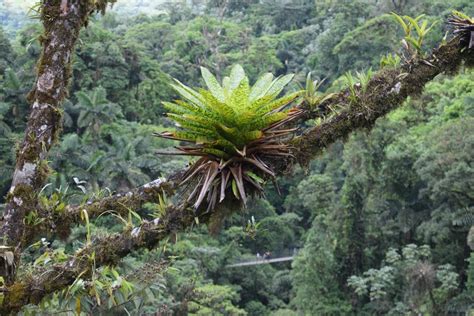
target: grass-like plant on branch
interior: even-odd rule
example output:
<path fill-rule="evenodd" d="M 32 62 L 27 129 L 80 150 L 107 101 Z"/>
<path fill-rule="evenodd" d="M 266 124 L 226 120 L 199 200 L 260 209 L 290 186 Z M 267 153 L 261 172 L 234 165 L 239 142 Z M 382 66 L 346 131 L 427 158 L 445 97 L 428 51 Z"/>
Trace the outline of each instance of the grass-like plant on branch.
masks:
<path fill-rule="evenodd" d="M 415 18 L 405 15 L 406 16 L 401 16 L 393 12 L 391 13 L 394 18 L 402 28 L 405 34 L 405 36 L 402 42 L 403 46 L 408 54 L 409 55 L 404 57 L 408 60 L 413 57 L 423 56 L 423 46 L 424 40 L 428 34 L 439 21 L 435 21 L 428 27 L 428 20 L 422 20 L 425 16 L 424 14 L 420 15 Z"/>
<path fill-rule="evenodd" d="M 206 201 L 208 211 L 214 209 L 216 205 L 224 200 L 227 194 L 231 194 L 245 205 L 250 193 L 262 194 L 265 179 L 275 178 L 275 171 L 265 162 L 270 158 L 290 156 L 290 149 L 284 141 L 293 134 L 294 128 L 285 127 L 286 123 L 299 117 L 303 110 L 288 107 L 302 92 L 295 92 L 278 97 L 294 76 L 289 74 L 275 79 L 271 73 L 263 74 L 252 87 L 241 65 L 236 65 L 232 69 L 229 77 L 224 78 L 221 85 L 208 69 L 201 68 L 201 72 L 207 88 L 195 90 L 176 80 L 172 86 L 183 99 L 172 102 L 164 102 L 164 107 L 170 112 L 166 115 L 178 125 L 176 131 L 160 133 L 156 136 L 180 141 L 187 144 L 175 147 L 179 150 L 170 154 L 197 156 L 199 159 L 191 165 L 182 178 L 181 185 L 190 184 L 194 188 L 186 199 L 197 209 Z"/>

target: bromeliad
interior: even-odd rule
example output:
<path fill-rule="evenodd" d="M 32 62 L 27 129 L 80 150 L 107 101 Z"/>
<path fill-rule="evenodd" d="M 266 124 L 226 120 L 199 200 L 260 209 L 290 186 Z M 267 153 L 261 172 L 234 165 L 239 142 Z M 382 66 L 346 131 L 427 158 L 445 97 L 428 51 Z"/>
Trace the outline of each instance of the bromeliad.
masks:
<path fill-rule="evenodd" d="M 265 157 L 290 156 L 290 149 L 283 140 L 290 136 L 295 129 L 285 127 L 286 123 L 299 117 L 303 111 L 297 108 L 286 109 L 302 93 L 299 91 L 278 97 L 294 76 L 289 74 L 275 79 L 270 72 L 259 78 L 254 85 L 250 87 L 248 78 L 240 64 L 232 68 L 230 76 L 223 79 L 222 86 L 206 67 L 201 70 L 207 89 L 194 90 L 176 80 L 172 86 L 182 98 L 173 103 L 163 102 L 164 106 L 169 112 L 167 116 L 176 123 L 176 131 L 156 134 L 157 136 L 188 143 L 186 146 L 177 146 L 178 152 L 159 152 L 163 154 L 187 155 L 200 157 L 187 171 L 182 180 L 181 185 L 191 183 L 196 186 L 187 199 L 197 210 L 205 200 L 209 211 L 225 199 L 226 194 L 230 192 L 245 205 L 249 192 L 262 194 L 264 178 L 274 178 L 275 174 L 271 167 L 264 162 Z"/>
<path fill-rule="evenodd" d="M 460 37 L 462 41 L 466 44 L 467 48 L 470 49 L 474 47 L 474 17 L 471 17 L 461 12 L 457 11 L 453 11 L 451 15 L 448 20 L 448 24 L 455 28 L 453 33 Z"/>

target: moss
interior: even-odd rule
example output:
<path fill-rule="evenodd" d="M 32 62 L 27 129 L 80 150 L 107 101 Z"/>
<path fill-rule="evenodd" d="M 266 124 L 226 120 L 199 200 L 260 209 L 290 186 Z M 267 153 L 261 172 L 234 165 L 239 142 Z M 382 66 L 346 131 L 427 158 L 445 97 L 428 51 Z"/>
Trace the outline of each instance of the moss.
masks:
<path fill-rule="evenodd" d="M 461 53 L 461 44 L 459 38 L 456 38 L 447 44 L 441 46 L 434 54 L 437 59 L 441 60 L 443 64 L 444 72 L 449 75 L 453 75 L 457 74 L 460 67 L 461 63 L 463 57 Z"/>
<path fill-rule="evenodd" d="M 468 49 L 466 48 L 463 52 L 463 53 L 465 60 L 465 65 L 467 68 L 471 68 L 474 67 L 474 48 Z"/>
<path fill-rule="evenodd" d="M 64 241 L 67 240 L 67 239 L 71 232 L 72 220 L 71 222 L 70 217 L 64 217 L 64 220 L 60 221 L 56 221 L 56 223 L 57 223 L 55 232 L 59 238 L 59 239 Z"/>
<path fill-rule="evenodd" d="M 24 299 L 28 297 L 27 294 L 27 287 L 22 283 L 15 283 L 8 287 L 8 291 L 5 296 L 3 305 L 0 310 L 0 315 L 13 315 L 22 308 L 22 307 L 28 303 Z"/>
<path fill-rule="evenodd" d="M 8 199 L 12 199 L 13 197 L 17 197 L 22 199 L 24 203 L 29 200 L 33 197 L 33 191 L 31 186 L 29 185 L 23 184 L 19 184 L 17 185 L 16 185 L 13 191 L 9 193 L 7 197 Z"/>
<path fill-rule="evenodd" d="M 48 161 L 44 160 L 41 160 L 38 164 L 36 181 L 39 181 L 40 183 L 41 184 L 46 182 L 51 172 L 51 170 L 48 164 Z"/>
<path fill-rule="evenodd" d="M 215 236 L 220 232 L 223 226 L 225 218 L 231 217 L 229 216 L 238 210 L 242 209 L 242 204 L 234 198 L 232 199 L 228 198 L 224 200 L 227 202 L 223 205 L 222 203 L 218 204 L 214 210 L 210 214 L 208 218 L 208 229 L 210 234 Z"/>

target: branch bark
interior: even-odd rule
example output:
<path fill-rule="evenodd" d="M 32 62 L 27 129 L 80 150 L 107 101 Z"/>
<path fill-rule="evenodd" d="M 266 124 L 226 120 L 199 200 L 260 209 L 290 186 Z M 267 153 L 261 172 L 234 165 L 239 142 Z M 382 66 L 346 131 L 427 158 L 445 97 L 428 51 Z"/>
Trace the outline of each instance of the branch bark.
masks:
<path fill-rule="evenodd" d="M 49 170 L 46 158 L 51 147 L 57 141 L 61 128 L 61 103 L 66 95 L 71 76 L 71 68 L 75 45 L 82 27 L 86 25 L 90 14 L 97 11 L 103 12 L 108 3 L 116 0 L 83 1 L 79 0 L 43 0 L 41 7 L 41 18 L 45 33 L 39 38 L 42 45 L 42 53 L 37 65 L 37 79 L 28 99 L 32 105 L 24 138 L 17 153 L 15 168 L 10 189 L 6 199 L 5 209 L 0 224 L 0 239 L 4 245 L 14 250 L 15 263 L 10 268 L 18 266 L 21 249 L 27 241 L 25 234 L 25 216 L 31 211 L 37 209 L 38 193 L 45 184 Z M 6 273 L 2 275 L 7 283 L 12 283 L 15 273 L 14 268 L 12 273 Z"/>
<path fill-rule="evenodd" d="M 67 94 L 67 89 L 71 75 L 70 67 L 76 41 L 80 30 L 85 23 L 90 10 L 88 5 L 78 1 L 73 3 L 53 1 L 44 1 L 41 12 L 44 28 L 44 35 L 41 40 L 43 48 L 41 56 L 37 66 L 37 79 L 34 87 L 29 96 L 29 100 L 32 104 L 24 139 L 20 146 L 17 156 L 11 187 L 7 196 L 4 214 L 0 229 L 0 237 L 6 245 L 21 249 L 25 227 L 24 218 L 28 212 L 35 209 L 39 190 L 43 187 L 48 175 L 48 167 L 45 159 L 53 143 L 57 140 L 61 126 L 61 117 L 60 104 Z M 18 250 L 17 255 L 15 261 L 18 261 Z"/>

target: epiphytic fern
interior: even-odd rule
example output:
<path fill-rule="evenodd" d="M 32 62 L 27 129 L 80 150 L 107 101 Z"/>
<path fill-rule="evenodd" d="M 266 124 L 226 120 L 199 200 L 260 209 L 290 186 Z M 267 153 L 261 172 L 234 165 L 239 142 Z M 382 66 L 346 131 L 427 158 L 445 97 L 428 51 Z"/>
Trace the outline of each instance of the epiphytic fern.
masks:
<path fill-rule="evenodd" d="M 177 146 L 178 151 L 171 154 L 198 156 L 202 157 L 190 167 L 183 178 L 182 184 L 190 182 L 197 184 L 187 200 L 193 202 L 196 210 L 206 198 L 209 210 L 224 200 L 226 192 L 230 191 L 245 204 L 248 191 L 262 192 L 262 176 L 275 177 L 274 173 L 268 165 L 263 162 L 263 156 L 290 156 L 288 147 L 280 141 L 294 130 L 281 128 L 285 123 L 296 118 L 301 114 L 301 110 L 295 109 L 286 110 L 284 109 L 302 93 L 296 92 L 277 98 L 283 89 L 292 79 L 293 75 L 288 75 L 274 79 L 273 75 L 269 73 L 264 75 L 251 87 L 243 69 L 239 64 L 232 68 L 230 76 L 223 79 L 222 86 L 207 69 L 201 68 L 202 75 L 208 89 L 194 90 L 177 81 L 171 86 L 184 98 L 173 103 L 164 102 L 165 108 L 169 111 L 168 117 L 177 123 L 177 131 L 157 134 L 157 136 L 190 143 L 190 146 Z"/>

